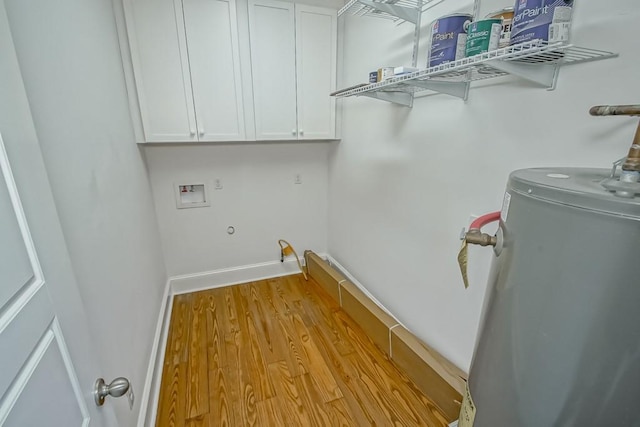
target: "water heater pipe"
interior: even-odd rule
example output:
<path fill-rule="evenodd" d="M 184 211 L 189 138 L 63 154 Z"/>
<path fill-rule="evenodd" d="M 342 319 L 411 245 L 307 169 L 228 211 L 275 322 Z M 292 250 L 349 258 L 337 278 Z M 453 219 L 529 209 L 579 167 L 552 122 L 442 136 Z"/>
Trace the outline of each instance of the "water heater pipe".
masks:
<path fill-rule="evenodd" d="M 595 106 L 590 108 L 589 113 L 593 116 L 625 115 L 628 116 L 640 116 L 640 105 L 604 105 L 602 106 Z"/>
<path fill-rule="evenodd" d="M 480 230 L 484 226 L 492 222 L 499 221 L 501 212 L 497 211 L 498 212 L 494 212 L 480 216 L 473 221 L 470 226 L 470 231 L 476 229 Z"/>
<path fill-rule="evenodd" d="M 481 233 L 481 228 L 489 223 L 497 221 L 500 219 L 500 211 L 482 215 L 471 223 L 469 230 L 465 235 L 464 240 L 468 243 L 483 246 L 495 246 L 497 242 L 497 237 L 485 233 Z"/>
<path fill-rule="evenodd" d="M 501 212 L 495 212 L 483 215 L 473 221 L 470 226 L 468 231 L 464 234 L 462 246 L 457 257 L 465 288 L 469 286 L 467 270 L 468 258 L 468 244 L 474 244 L 482 246 L 496 246 L 497 242 L 497 237 L 481 232 L 482 227 L 492 222 L 500 220 Z"/>
<path fill-rule="evenodd" d="M 606 105 L 602 106 L 594 106 L 588 112 L 593 116 L 625 115 L 626 116 L 640 116 L 640 105 Z M 635 172 L 640 172 L 640 121 L 626 159 L 622 166 L 622 171 Z M 635 176 L 635 180 L 637 181 L 637 176 Z"/>
<path fill-rule="evenodd" d="M 622 166 L 622 169 L 628 171 L 640 172 L 640 123 L 639 121 L 633 141 L 626 159 Z"/>

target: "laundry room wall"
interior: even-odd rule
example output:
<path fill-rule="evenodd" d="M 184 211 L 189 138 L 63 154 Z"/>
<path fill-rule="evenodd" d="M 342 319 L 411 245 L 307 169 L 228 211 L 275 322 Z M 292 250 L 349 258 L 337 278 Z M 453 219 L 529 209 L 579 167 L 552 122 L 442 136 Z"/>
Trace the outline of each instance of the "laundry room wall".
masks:
<path fill-rule="evenodd" d="M 166 278 L 157 223 L 148 179 L 142 154 L 136 144 L 130 117 L 113 9 L 111 0 L 84 1 L 64 0 L 55 2 L 6 0 L 5 3 L 20 68 L 43 157 L 82 299 L 89 316 L 89 328 L 95 342 L 103 371 L 96 374 L 108 380 L 120 376 L 128 377 L 138 398 L 132 411 L 124 398 L 112 402 L 120 426 L 136 425 L 145 380 Z"/>
<path fill-rule="evenodd" d="M 587 110 L 595 104 L 638 104 L 640 84 L 636 74 L 640 64 L 640 44 L 634 30 L 640 17 L 640 9 L 634 0 L 617 0 L 610 2 L 576 2 L 573 19 L 572 42 L 576 45 L 620 53 L 618 58 L 561 67 L 556 90 L 550 91 L 510 76 L 473 84 L 466 102 L 444 94 L 430 94 L 416 99 L 412 109 L 364 97 L 342 99 L 342 141 L 331 149 L 329 167 L 329 231 L 328 252 L 419 337 L 462 368 L 469 368 L 483 301 L 492 250 L 472 247 L 469 254 L 470 288 L 465 290 L 457 263 L 461 229 L 469 224 L 470 216 L 500 210 L 508 174 L 515 169 L 542 166 L 588 166 L 609 168 L 612 162 L 627 154 L 638 119 L 618 117 L 590 117 Z M 342 88 L 367 81 L 369 72 L 383 66 L 410 65 L 414 26 L 352 15 L 346 18 L 341 39 L 344 44 Z M 454 12 L 471 12 L 473 3 L 448 0 L 424 13 L 419 65 L 425 67 L 430 23 L 436 18 Z M 493 1 L 482 1 L 481 16 L 513 3 Z"/>
<path fill-rule="evenodd" d="M 318 252 L 326 252 L 327 222 L 328 144 L 324 143 L 292 143 L 214 144 L 199 146 L 167 146 L 145 147 L 168 273 L 172 276 L 210 271 L 276 261 L 281 258 L 277 239 L 289 240 L 301 256 L 304 249 L 312 249 Z M 176 203 L 175 185 L 194 183 L 205 183 L 209 194 L 210 206 L 198 208 L 178 209 Z M 229 226 L 235 227 L 235 234 L 226 233 Z"/>

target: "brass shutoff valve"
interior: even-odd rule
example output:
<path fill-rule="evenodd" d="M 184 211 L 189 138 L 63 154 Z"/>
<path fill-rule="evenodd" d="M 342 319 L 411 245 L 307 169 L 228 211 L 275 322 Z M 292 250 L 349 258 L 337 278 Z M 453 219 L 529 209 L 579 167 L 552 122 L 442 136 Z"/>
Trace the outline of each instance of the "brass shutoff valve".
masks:
<path fill-rule="evenodd" d="M 491 246 L 495 247 L 497 244 L 497 237 L 481 232 L 481 228 L 485 225 L 500 219 L 500 212 L 489 213 L 478 218 L 470 225 L 470 229 L 462 236 L 463 244 L 457 256 L 465 288 L 469 286 L 467 270 L 468 258 L 468 244 L 473 244 L 483 246 Z"/>

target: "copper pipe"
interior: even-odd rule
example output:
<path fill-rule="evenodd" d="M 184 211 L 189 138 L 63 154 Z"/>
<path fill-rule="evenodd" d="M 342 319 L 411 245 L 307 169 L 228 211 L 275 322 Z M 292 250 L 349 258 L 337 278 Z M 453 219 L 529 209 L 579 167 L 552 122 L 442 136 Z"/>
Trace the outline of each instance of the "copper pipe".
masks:
<path fill-rule="evenodd" d="M 595 106 L 590 109 L 589 112 L 592 116 L 602 116 L 617 115 L 636 116 L 640 115 L 640 105 L 605 105 L 601 106 Z"/>
<path fill-rule="evenodd" d="M 623 165 L 622 164 L 622 169 L 626 171 L 631 171 L 640 172 L 640 122 L 639 122 L 635 135 L 633 142 L 630 148 L 626 159 Z"/>
<path fill-rule="evenodd" d="M 624 115 L 629 116 L 636 116 L 640 115 L 640 105 L 607 105 L 603 106 L 595 106 L 590 109 L 589 113 L 594 116 Z M 639 123 L 631 146 L 626 159 L 621 168 L 625 171 L 640 172 L 640 123 Z"/>

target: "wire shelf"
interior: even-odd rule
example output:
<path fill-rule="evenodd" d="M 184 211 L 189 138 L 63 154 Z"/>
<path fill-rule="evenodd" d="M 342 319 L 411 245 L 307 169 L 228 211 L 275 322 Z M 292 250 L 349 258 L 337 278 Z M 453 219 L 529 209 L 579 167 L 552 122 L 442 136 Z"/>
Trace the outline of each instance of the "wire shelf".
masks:
<path fill-rule="evenodd" d="M 460 84 L 512 74 L 537 82 L 548 87 L 554 87 L 557 67 L 568 64 L 604 59 L 619 56 L 616 53 L 574 46 L 570 44 L 558 43 L 550 44 L 542 40 L 534 40 L 529 42 L 503 48 L 425 69 L 412 73 L 387 79 L 381 82 L 367 85 L 336 93 L 335 97 L 346 97 L 371 94 L 377 92 L 394 92 L 415 93 L 427 90 L 439 90 L 432 88 L 445 83 Z M 466 90 L 463 96 L 466 100 Z"/>
<path fill-rule="evenodd" d="M 339 17 L 347 13 L 358 16 L 366 16 L 387 19 L 400 23 L 407 21 L 416 24 L 418 15 L 428 8 L 443 0 L 350 0 L 338 12 Z"/>

